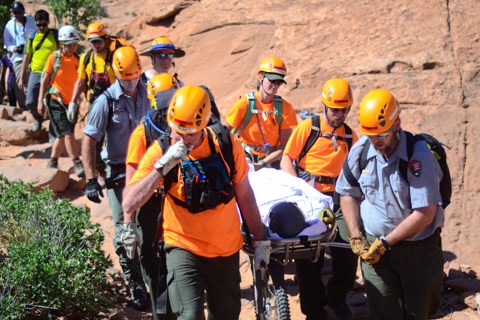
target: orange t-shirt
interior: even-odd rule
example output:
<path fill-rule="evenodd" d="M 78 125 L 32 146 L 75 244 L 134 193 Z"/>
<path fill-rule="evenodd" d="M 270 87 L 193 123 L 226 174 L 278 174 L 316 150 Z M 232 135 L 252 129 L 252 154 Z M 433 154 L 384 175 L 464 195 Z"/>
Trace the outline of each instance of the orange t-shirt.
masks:
<path fill-rule="evenodd" d="M 60 60 L 61 64 L 57 71 L 54 80 L 53 78 L 52 86 L 60 92 L 62 103 L 67 104 L 71 101 L 75 83 L 76 83 L 78 77 L 77 73 L 78 65 L 78 58 L 74 55 L 68 57 L 61 53 Z M 53 72 L 53 67 L 55 58 L 53 53 L 48 56 L 45 66 L 44 71 L 50 74 Z M 51 94 L 55 99 L 59 100 L 58 94 Z"/>
<path fill-rule="evenodd" d="M 176 204 L 169 193 L 173 194 L 178 198 L 185 202 L 185 197 L 182 179 L 179 173 L 178 183 L 173 183 L 167 194 L 163 213 L 164 221 L 163 226 L 165 243 L 171 245 L 183 248 L 195 254 L 206 257 L 230 256 L 240 250 L 243 244 L 243 238 L 240 231 L 240 221 L 235 199 L 234 197 L 228 204 L 219 204 L 216 208 L 193 214 L 186 208 Z M 149 174 L 154 169 L 154 165 L 162 154 L 161 146 L 156 141 L 147 151 L 140 163 L 139 167 L 129 184 L 136 182 Z M 236 137 L 231 134 L 236 172 L 233 183 L 238 183 L 247 177 L 249 169 L 242 146 Z M 211 155 L 207 134 L 200 145 L 189 153 L 188 160 L 202 159 Z M 219 145 L 216 135 L 212 133 L 217 152 L 220 152 Z M 160 186 L 164 184 L 162 180 Z"/>
<path fill-rule="evenodd" d="M 145 133 L 145 127 L 142 122 L 132 133 L 130 137 L 128 147 L 126 159 L 126 164 L 138 165 L 145 154 L 147 150 L 147 143 Z"/>
<path fill-rule="evenodd" d="M 268 143 L 271 147 L 278 146 L 280 142 L 280 131 L 276 119 L 276 115 L 272 113 L 258 113 L 253 115 L 249 123 L 242 130 L 240 138 L 243 143 L 253 146 L 263 146 Z M 243 95 L 233 106 L 227 114 L 226 121 L 231 128 L 240 128 L 248 106 L 248 99 Z M 295 111 L 289 102 L 282 99 L 282 121 L 280 129 L 291 129 L 296 127 L 298 123 Z M 257 110 L 274 111 L 274 102 L 266 104 L 261 102 L 257 93 L 255 93 L 256 105 Z M 253 153 L 263 155 L 261 152 L 255 152 Z"/>
<path fill-rule="evenodd" d="M 349 152 L 347 142 L 337 139 L 337 151 L 334 150 L 334 145 L 331 138 L 323 137 L 319 137 L 306 155 L 300 162 L 298 166 L 306 170 L 311 174 L 315 176 L 319 176 L 335 178 L 340 174 L 344 160 Z M 311 131 L 312 123 L 312 119 L 307 119 L 303 121 L 294 129 L 284 150 L 284 154 L 286 154 L 293 159 L 297 159 L 307 141 Z M 321 123 L 320 121 L 321 132 L 327 134 L 332 134 L 334 129 L 324 121 L 324 115 L 320 115 Z M 333 192 L 334 188 L 332 184 L 320 184 L 316 182 L 314 187 L 321 192 Z M 345 138 L 345 127 L 342 126 L 333 133 L 341 137 Z M 352 130 L 353 139 L 352 144 L 358 140 L 356 133 Z"/>

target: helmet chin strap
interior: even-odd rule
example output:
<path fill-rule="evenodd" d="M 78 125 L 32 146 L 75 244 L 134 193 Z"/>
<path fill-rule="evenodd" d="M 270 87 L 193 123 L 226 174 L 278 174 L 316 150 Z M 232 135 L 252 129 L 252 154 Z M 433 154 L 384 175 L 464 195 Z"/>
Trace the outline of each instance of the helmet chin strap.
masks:
<path fill-rule="evenodd" d="M 264 89 L 263 85 L 264 81 L 263 82 L 264 78 L 263 77 L 261 81 L 260 79 L 261 87 L 262 89 L 267 96 L 273 97 L 274 95 L 275 94 L 270 94 Z"/>

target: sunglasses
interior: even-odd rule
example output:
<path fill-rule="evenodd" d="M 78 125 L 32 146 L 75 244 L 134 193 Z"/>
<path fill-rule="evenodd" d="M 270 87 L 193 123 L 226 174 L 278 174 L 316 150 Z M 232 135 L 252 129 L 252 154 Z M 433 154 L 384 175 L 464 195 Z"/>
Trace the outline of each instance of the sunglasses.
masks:
<path fill-rule="evenodd" d="M 39 28 L 43 27 L 47 27 L 48 25 L 48 23 L 38 23 L 35 25 Z"/>
<path fill-rule="evenodd" d="M 160 59 L 172 59 L 176 56 L 172 53 L 168 53 L 168 54 L 160 52 L 154 54 L 155 56 L 156 57 Z"/>
<path fill-rule="evenodd" d="M 275 85 L 278 85 L 279 86 L 284 84 L 285 83 L 281 80 L 269 80 L 269 82 Z"/>
<path fill-rule="evenodd" d="M 93 44 L 100 44 L 104 42 L 104 40 L 102 39 L 96 39 L 88 41 Z"/>
<path fill-rule="evenodd" d="M 368 137 L 371 139 L 375 138 L 379 139 L 383 139 L 382 140 L 388 137 L 391 133 L 392 132 L 388 131 L 377 135 L 369 135 Z"/>

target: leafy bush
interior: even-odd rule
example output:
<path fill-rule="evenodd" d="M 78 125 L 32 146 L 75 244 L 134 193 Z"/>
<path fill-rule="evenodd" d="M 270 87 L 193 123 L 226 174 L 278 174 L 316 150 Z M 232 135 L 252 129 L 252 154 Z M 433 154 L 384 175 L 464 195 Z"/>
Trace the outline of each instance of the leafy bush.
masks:
<path fill-rule="evenodd" d="M 60 26 L 67 25 L 73 25 L 83 34 L 87 25 L 105 15 L 105 9 L 100 6 L 100 0 L 45 0 L 46 3 Z"/>
<path fill-rule="evenodd" d="M 52 314 L 68 316 L 80 315 L 87 318 L 95 318 L 108 304 L 112 296 L 112 287 L 107 281 L 106 270 L 112 266 L 112 260 L 105 255 L 101 247 L 104 237 L 99 225 L 90 223 L 88 212 L 84 209 L 72 206 L 66 199 L 58 200 L 50 189 L 35 193 L 30 192 L 31 185 L 27 185 L 22 182 L 12 182 L 0 175 L 0 319 L 19 319 L 30 314 Z"/>

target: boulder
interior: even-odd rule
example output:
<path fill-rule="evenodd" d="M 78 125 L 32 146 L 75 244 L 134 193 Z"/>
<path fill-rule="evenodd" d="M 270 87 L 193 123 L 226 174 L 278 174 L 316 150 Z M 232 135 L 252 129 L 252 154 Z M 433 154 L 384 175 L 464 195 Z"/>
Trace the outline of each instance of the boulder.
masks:
<path fill-rule="evenodd" d="M 0 141 L 5 141 L 10 144 L 15 145 L 22 145 L 37 144 L 48 140 L 48 123 L 43 123 L 42 129 L 37 132 L 32 132 L 31 130 L 32 124 L 22 121 L 12 121 L 8 120 L 0 119 Z"/>
<path fill-rule="evenodd" d="M 10 180 L 14 181 L 21 180 L 27 183 L 32 183 L 33 185 L 32 191 L 37 191 L 41 189 L 49 188 L 56 193 L 65 191 L 69 183 L 69 175 L 67 172 L 56 169 L 51 169 L 39 168 L 28 166 L 15 164 L 8 167 L 0 166 L 0 174 L 2 174 Z"/>

